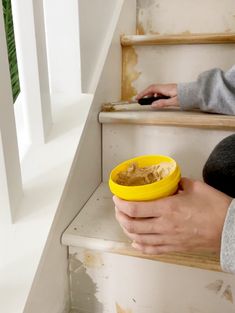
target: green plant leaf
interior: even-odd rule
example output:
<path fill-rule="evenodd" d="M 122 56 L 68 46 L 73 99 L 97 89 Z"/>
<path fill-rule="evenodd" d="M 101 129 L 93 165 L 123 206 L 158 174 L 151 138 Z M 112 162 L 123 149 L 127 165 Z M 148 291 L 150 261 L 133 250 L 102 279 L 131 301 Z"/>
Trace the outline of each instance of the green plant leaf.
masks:
<path fill-rule="evenodd" d="M 11 4 L 11 0 L 2 0 L 3 11 L 4 15 L 5 28 L 8 53 L 9 66 L 11 78 L 11 84 L 12 88 L 13 100 L 15 101 L 17 97 L 20 92 L 20 85 L 18 72 L 17 59 L 15 44 L 14 29 L 12 14 Z"/>

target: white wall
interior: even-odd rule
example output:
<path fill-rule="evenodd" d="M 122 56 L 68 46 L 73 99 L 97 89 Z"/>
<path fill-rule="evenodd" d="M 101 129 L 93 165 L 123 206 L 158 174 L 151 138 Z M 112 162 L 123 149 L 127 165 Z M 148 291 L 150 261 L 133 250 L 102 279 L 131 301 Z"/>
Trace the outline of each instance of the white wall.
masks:
<path fill-rule="evenodd" d="M 64 93 L 75 97 L 79 95 L 81 91 L 80 72 L 80 58 L 79 35 L 78 4 L 78 0 L 46 0 L 44 2 L 46 29 L 48 52 L 49 73 L 50 79 L 50 86 L 52 94 Z"/>
<path fill-rule="evenodd" d="M 79 8 L 80 30 L 81 59 L 82 79 L 82 91 L 86 93 L 93 93 L 98 82 L 99 73 L 102 68 L 103 64 L 100 65 L 100 61 L 102 64 L 102 55 L 104 55 L 104 43 L 107 36 L 109 36 L 110 29 L 112 29 L 113 16 L 116 12 L 116 7 L 120 6 L 120 0 L 114 0 L 111 1 L 107 0 L 78 0 Z"/>

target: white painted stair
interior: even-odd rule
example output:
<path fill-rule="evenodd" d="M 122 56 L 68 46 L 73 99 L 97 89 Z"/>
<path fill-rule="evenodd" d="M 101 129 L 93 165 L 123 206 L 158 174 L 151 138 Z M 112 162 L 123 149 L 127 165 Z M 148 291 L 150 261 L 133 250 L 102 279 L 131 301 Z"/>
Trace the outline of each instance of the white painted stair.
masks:
<path fill-rule="evenodd" d="M 139 155 L 150 154 L 163 154 L 171 156 L 180 164 L 182 175 L 192 178 L 201 179 L 202 168 L 214 146 L 221 140 L 235 131 L 235 117 L 195 112 L 182 112 L 178 110 L 166 110 L 156 111 L 136 105 L 115 105 L 113 112 L 100 112 L 98 118 L 101 128 L 100 139 L 102 144 L 100 152 L 102 156 L 102 178 L 96 189 L 87 201 L 80 212 L 63 234 L 61 242 L 69 247 L 69 272 L 71 296 L 71 308 L 73 313 L 133 313 L 233 313 L 235 309 L 233 296 L 235 292 L 235 279 L 233 275 L 221 273 L 218 255 L 195 253 L 175 253 L 159 256 L 149 256 L 139 253 L 132 248 L 128 239 L 115 219 L 114 206 L 107 182 L 111 169 L 122 161 Z M 131 39 L 139 41 L 130 42 L 130 37 L 121 37 L 123 62 L 122 85 L 118 84 L 118 78 L 109 79 L 110 64 L 113 64 L 108 57 L 104 71 L 106 79 L 102 81 L 100 94 L 96 101 L 104 100 L 104 91 L 108 90 L 107 85 L 122 87 L 122 100 L 130 99 L 141 89 L 149 83 L 157 82 L 187 81 L 195 78 L 200 71 L 210 67 L 219 66 L 225 69 L 234 63 L 234 35 L 231 30 L 227 32 L 222 18 L 216 31 L 223 34 L 215 39 L 213 34 L 201 36 L 201 42 L 186 42 L 191 36 L 185 35 L 183 44 L 173 46 L 169 41 L 167 45 L 153 45 L 151 37 L 136 37 Z M 162 30 L 165 22 L 161 15 L 160 27 L 154 19 L 157 9 L 165 6 L 166 1 L 160 0 L 145 1 L 139 0 L 137 4 L 137 34 L 148 35 L 157 32 L 156 25 Z M 225 13 L 230 16 L 226 19 L 235 30 L 235 26 L 231 17 L 232 2 L 227 0 Z M 105 100 L 109 101 L 120 100 L 113 97 L 120 93 L 112 91 Z M 179 13 L 186 2 L 182 0 L 176 0 L 179 7 L 175 10 Z M 96 143 L 93 143 L 94 148 L 90 147 L 89 160 L 93 152 L 97 156 Z M 220 1 L 209 2 L 205 5 L 220 7 Z M 174 31 L 168 29 L 168 35 L 159 39 L 169 40 Z M 186 32 L 190 32 L 182 21 L 176 21 Z M 197 31 L 192 22 L 193 33 L 201 33 L 200 24 Z M 150 22 L 146 22 L 146 11 L 151 17 Z M 140 39 L 146 42 L 139 46 Z M 163 10 L 161 14 L 170 14 Z M 93 118 L 88 126 L 92 126 Z M 168 1 L 168 7 L 173 3 Z M 198 7 L 197 15 L 201 12 Z M 205 42 L 205 38 L 212 43 Z M 109 56 L 115 56 L 114 52 Z"/>
<path fill-rule="evenodd" d="M 114 205 L 112 201 L 112 196 L 107 184 L 108 177 L 111 169 L 123 160 L 139 155 L 148 154 L 165 154 L 174 157 L 180 165 L 183 175 L 193 178 L 201 178 L 202 167 L 213 147 L 222 139 L 232 133 L 235 127 L 233 117 L 228 125 L 228 130 L 217 130 L 212 121 L 217 115 L 213 116 L 209 123 L 205 122 L 195 128 L 189 126 L 183 112 L 174 112 L 174 116 L 165 121 L 161 115 L 173 112 L 168 112 L 134 111 L 126 111 L 103 112 L 99 113 L 99 119 L 102 124 L 102 134 L 103 150 L 102 154 L 103 170 L 103 180 L 82 210 L 64 233 L 61 241 L 69 246 L 70 264 L 70 280 L 72 291 L 72 302 L 75 308 L 86 308 L 77 312 L 88 312 L 92 300 L 94 312 L 122 312 L 121 309 L 142 312 L 175 312 L 201 312 L 218 313 L 222 311 L 228 313 L 234 312 L 233 295 L 235 288 L 235 281 L 234 276 L 220 272 L 219 257 L 213 254 L 189 253 L 175 253 L 159 256 L 152 256 L 144 255 L 136 251 L 131 247 L 130 242 L 115 219 Z M 82 285 L 87 286 L 88 281 L 93 283 L 83 290 Z M 172 122 L 178 116 L 177 126 Z M 188 113 L 188 117 L 195 118 L 193 113 Z M 92 287 L 96 286 L 95 297 Z M 196 113 L 197 119 L 202 114 Z M 219 116 L 222 120 L 227 117 Z M 168 307 L 168 311 L 163 310 Z"/>

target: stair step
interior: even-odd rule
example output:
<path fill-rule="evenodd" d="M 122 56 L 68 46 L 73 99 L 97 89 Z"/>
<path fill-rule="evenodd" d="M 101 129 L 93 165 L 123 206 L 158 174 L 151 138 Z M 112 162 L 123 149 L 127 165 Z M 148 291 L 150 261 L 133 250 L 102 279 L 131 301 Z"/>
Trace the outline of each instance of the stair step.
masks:
<path fill-rule="evenodd" d="M 235 129 L 235 117 L 233 116 L 214 114 L 198 112 L 184 111 L 170 109 L 160 110 L 155 111 L 150 107 L 144 107 L 137 104 L 131 104 L 123 105 L 115 105 L 112 112 L 99 112 L 99 122 L 105 124 L 111 123 L 120 124 L 160 125 L 166 125 L 186 127 L 206 128 L 213 129 Z"/>
<path fill-rule="evenodd" d="M 62 243 L 65 245 L 93 250 L 97 250 L 136 257 L 148 259 L 162 262 L 198 268 L 216 271 L 221 271 L 219 261 L 219 257 L 213 254 L 205 253 L 174 253 L 163 255 L 146 255 L 136 251 L 131 246 L 131 242 L 125 235 L 115 218 L 115 214 L 114 205 L 112 201 L 112 195 L 107 184 L 101 183 L 100 185 L 81 211 L 63 234 L 62 239 Z"/>
<path fill-rule="evenodd" d="M 195 34 L 180 34 L 158 35 L 123 35 L 121 38 L 121 46 L 143 46 L 152 45 L 150 46 L 157 45 L 175 45 L 198 44 L 224 44 L 235 43 L 235 33 L 200 33 Z"/>

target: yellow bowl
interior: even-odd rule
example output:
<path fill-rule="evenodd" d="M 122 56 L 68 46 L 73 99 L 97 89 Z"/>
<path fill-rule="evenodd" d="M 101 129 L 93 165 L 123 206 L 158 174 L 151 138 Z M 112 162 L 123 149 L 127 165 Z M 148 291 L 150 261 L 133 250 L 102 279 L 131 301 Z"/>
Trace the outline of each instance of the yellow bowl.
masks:
<path fill-rule="evenodd" d="M 145 201 L 157 199 L 169 196 L 174 194 L 177 190 L 181 175 L 179 167 L 175 160 L 167 156 L 159 155 L 146 155 L 133 158 L 125 161 L 117 166 L 111 171 L 109 181 L 109 186 L 112 193 L 122 199 L 132 201 Z M 173 171 L 167 176 L 161 180 L 153 183 L 139 186 L 127 186 L 121 185 L 115 182 L 117 178 L 118 173 L 127 169 L 135 161 L 139 167 L 142 167 L 154 165 L 164 162 L 169 162 L 175 164 Z"/>

